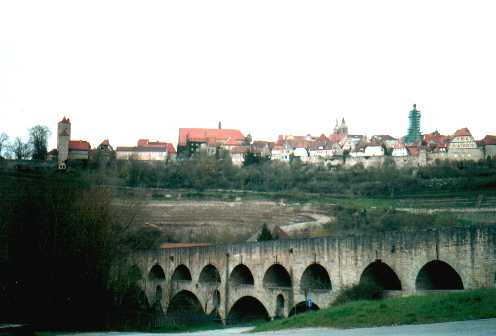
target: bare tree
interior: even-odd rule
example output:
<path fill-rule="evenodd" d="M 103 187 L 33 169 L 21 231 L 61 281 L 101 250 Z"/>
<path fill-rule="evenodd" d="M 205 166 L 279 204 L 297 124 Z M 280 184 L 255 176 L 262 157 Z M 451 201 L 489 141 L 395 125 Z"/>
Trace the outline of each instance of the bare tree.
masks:
<path fill-rule="evenodd" d="M 7 134 L 2 132 L 1 134 L 0 132 L 0 158 L 2 155 L 2 153 L 7 144 L 8 139 L 8 135 Z"/>
<path fill-rule="evenodd" d="M 16 160 L 24 160 L 29 158 L 31 154 L 31 148 L 29 143 L 23 142 L 21 138 L 17 137 L 16 137 L 10 146 L 10 149 L 13 153 Z"/>
<path fill-rule="evenodd" d="M 46 160 L 47 156 L 47 148 L 48 138 L 51 133 L 48 127 L 43 125 L 37 125 L 29 129 L 29 135 L 30 139 L 29 142 L 32 148 L 32 160 Z"/>

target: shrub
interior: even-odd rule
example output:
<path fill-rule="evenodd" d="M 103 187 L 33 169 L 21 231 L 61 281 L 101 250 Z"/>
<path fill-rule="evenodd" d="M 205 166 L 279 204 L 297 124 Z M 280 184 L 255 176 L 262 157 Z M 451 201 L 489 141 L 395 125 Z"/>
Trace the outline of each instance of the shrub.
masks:
<path fill-rule="evenodd" d="M 333 304 L 336 305 L 340 305 L 351 301 L 366 300 L 378 300 L 383 298 L 384 293 L 383 288 L 374 282 L 368 281 L 364 281 L 353 286 L 345 288 L 338 294 Z"/>

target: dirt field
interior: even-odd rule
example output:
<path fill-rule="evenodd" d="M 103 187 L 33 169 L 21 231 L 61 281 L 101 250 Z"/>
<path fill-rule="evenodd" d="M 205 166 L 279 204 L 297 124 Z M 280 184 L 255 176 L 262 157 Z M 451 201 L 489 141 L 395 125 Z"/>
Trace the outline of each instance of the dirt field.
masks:
<path fill-rule="evenodd" d="M 280 202 L 247 200 L 230 202 L 226 201 L 182 200 L 180 201 L 150 201 L 145 205 L 142 213 L 138 218 L 138 223 L 157 228 L 161 230 L 166 239 L 181 242 L 200 242 L 217 243 L 245 241 L 259 230 L 265 222 L 271 228 L 278 226 L 285 226 L 297 223 L 311 223 L 315 221 L 315 217 L 320 211 L 308 204 L 303 205 L 293 204 L 288 205 Z M 322 221 L 321 216 L 317 220 Z"/>

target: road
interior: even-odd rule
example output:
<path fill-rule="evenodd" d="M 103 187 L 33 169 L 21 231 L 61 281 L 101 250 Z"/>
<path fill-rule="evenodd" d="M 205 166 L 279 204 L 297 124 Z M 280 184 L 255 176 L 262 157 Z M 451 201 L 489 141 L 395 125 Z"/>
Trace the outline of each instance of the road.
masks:
<path fill-rule="evenodd" d="M 496 319 L 464 321 L 422 325 L 413 325 L 389 327 L 365 328 L 342 330 L 323 328 L 289 330 L 274 332 L 267 332 L 250 334 L 256 336 L 458 336 L 462 335 L 477 336 L 485 336 L 496 335 Z M 217 330 L 188 333 L 175 333 L 169 335 L 178 336 L 219 336 L 223 335 L 232 336 L 244 336 L 251 335 L 246 333 L 251 328 L 230 328 Z M 89 333 L 67 334 L 73 336 L 77 335 L 84 336 L 157 336 L 157 333 L 131 333 L 111 332 L 109 333 Z"/>

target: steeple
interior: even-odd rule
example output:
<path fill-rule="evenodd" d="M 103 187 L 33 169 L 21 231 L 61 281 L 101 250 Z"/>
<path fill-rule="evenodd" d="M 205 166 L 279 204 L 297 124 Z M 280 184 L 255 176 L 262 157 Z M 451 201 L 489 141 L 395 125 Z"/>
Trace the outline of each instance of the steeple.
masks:
<path fill-rule="evenodd" d="M 219 130 L 222 129 L 221 121 L 219 121 L 218 124 L 218 128 Z"/>

